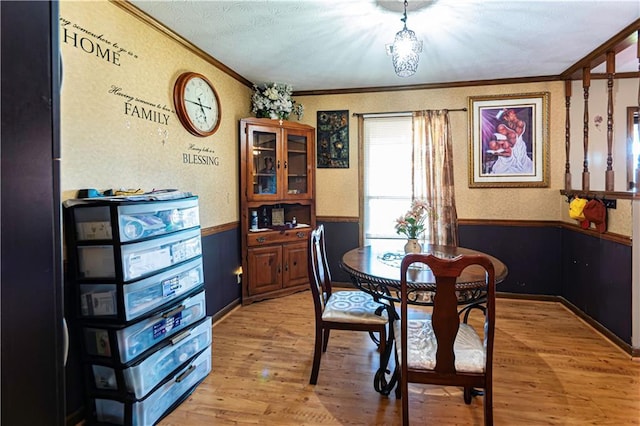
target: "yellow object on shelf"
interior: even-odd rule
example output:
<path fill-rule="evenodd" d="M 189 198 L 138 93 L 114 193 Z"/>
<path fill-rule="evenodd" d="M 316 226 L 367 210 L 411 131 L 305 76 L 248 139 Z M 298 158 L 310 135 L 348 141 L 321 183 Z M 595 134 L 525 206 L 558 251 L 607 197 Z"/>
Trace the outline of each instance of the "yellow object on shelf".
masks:
<path fill-rule="evenodd" d="M 140 195 L 145 193 L 144 190 L 140 189 L 119 189 L 121 190 L 116 190 L 114 193 L 115 196 L 123 196 L 136 195 Z"/>

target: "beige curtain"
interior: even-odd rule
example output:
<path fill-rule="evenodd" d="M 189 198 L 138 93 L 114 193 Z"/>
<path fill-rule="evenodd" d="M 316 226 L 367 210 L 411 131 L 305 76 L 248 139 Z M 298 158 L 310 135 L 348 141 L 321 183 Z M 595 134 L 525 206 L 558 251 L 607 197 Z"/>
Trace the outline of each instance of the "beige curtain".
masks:
<path fill-rule="evenodd" d="M 426 200 L 432 206 L 434 216 L 428 220 L 424 237 L 426 243 L 450 246 L 458 246 L 458 223 L 455 203 L 452 144 L 450 128 L 449 114 L 447 110 L 428 110 L 413 112 L 413 197 Z"/>

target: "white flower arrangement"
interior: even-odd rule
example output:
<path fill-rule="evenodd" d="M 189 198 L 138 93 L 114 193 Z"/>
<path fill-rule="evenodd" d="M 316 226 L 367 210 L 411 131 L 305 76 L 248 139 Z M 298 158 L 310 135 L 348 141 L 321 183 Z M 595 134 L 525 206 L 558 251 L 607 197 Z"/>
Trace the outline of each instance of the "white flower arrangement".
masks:
<path fill-rule="evenodd" d="M 252 111 L 257 117 L 262 118 L 280 119 L 287 120 L 292 113 L 297 115 L 298 120 L 302 118 L 304 111 L 303 105 L 295 102 L 291 97 L 293 89 L 291 85 L 279 83 L 265 83 L 261 85 L 253 85 L 254 92 L 252 96 Z"/>

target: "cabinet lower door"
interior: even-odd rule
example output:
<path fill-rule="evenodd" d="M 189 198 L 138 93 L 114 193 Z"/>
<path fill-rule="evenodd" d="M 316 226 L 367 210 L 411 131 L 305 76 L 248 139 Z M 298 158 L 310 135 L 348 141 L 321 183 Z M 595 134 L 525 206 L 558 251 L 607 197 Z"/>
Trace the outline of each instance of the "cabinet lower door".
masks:
<path fill-rule="evenodd" d="M 283 287 L 292 287 L 308 283 L 308 256 L 307 243 L 305 242 L 286 244 L 283 248 L 284 266 Z"/>
<path fill-rule="evenodd" d="M 248 291 L 251 296 L 277 290 L 282 288 L 282 248 L 279 244 L 278 246 L 269 246 L 252 248 L 248 249 L 249 282 Z"/>

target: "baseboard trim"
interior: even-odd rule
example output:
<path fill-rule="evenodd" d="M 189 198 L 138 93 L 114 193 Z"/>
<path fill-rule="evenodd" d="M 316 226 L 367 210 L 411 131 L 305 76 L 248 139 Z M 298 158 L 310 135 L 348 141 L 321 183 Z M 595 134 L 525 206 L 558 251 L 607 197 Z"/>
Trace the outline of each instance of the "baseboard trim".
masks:
<path fill-rule="evenodd" d="M 212 321 L 213 325 L 220 321 L 221 321 L 233 311 L 241 306 L 241 299 L 237 298 L 214 314 L 212 317 Z"/>
<path fill-rule="evenodd" d="M 605 327 L 587 315 L 572 303 L 563 297 L 558 296 L 559 301 L 568 309 L 590 326 L 600 333 L 617 346 L 632 357 L 636 357 L 640 356 L 640 348 L 634 348 L 629 344 L 625 342 L 619 337 L 614 334 Z"/>
<path fill-rule="evenodd" d="M 605 327 L 587 315 L 575 305 L 563 297 L 559 296 L 524 294 L 497 292 L 497 297 L 508 299 L 515 299 L 536 301 L 555 302 L 561 304 L 589 326 L 602 335 L 613 344 L 629 355 L 633 358 L 640 357 L 640 348 L 635 348 L 630 345 L 614 334 Z"/>

